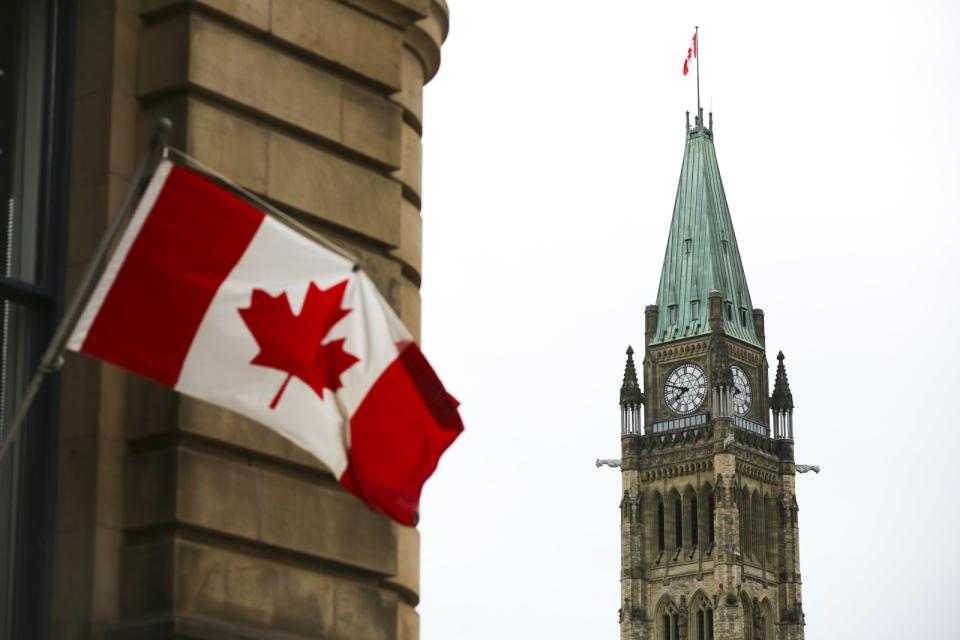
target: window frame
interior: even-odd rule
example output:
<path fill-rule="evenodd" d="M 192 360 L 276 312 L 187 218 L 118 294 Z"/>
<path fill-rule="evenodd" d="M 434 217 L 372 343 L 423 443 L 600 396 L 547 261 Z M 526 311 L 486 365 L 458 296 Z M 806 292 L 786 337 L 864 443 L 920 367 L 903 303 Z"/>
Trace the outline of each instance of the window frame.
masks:
<path fill-rule="evenodd" d="M 26 256 L 33 259 L 32 270 L 27 270 L 27 279 L 0 274 L 0 301 L 20 306 L 31 315 L 23 365 L 27 376 L 31 376 L 62 314 L 66 259 L 67 210 L 69 201 L 75 42 L 77 7 L 69 0 L 15 0 L 6 6 L 20 27 L 27 18 L 23 10 L 37 11 L 28 18 L 39 23 L 40 38 L 18 39 L 16 55 L 21 56 L 25 50 L 44 53 L 35 79 L 24 82 L 39 82 L 39 132 L 13 146 L 9 168 L 11 177 L 24 170 L 28 153 L 36 174 L 22 194 L 24 216 L 32 216 L 36 231 Z M 10 535 L 9 546 L 0 550 L 11 567 L 0 601 L 0 636 L 42 638 L 49 635 L 55 526 L 59 396 L 59 375 L 50 375 L 33 404 L 30 413 L 2 467 L 11 474 L 10 492 L 17 505 L 31 505 L 13 512 L 0 525 Z M 10 87 L 0 99 L 18 102 L 25 99 L 19 85 Z M 16 388 L 4 409 L 9 414 L 20 398 Z M 11 178 L 11 193 L 15 192 L 15 178 Z M 24 29 L 28 37 L 35 32 Z"/>

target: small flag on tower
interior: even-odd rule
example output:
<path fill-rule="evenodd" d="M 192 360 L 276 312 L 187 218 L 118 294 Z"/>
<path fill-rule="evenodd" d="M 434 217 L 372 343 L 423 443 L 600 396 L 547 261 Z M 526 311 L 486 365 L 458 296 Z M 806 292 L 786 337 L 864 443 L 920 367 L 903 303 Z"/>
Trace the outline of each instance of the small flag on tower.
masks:
<path fill-rule="evenodd" d="M 162 160 L 69 338 L 66 348 L 89 354 L 193 396 L 255 419 L 307 450 L 327 466 L 346 489 L 374 508 L 405 525 L 417 524 L 420 491 L 446 449 L 463 429 L 456 402 L 446 391 L 407 330 L 370 280 L 352 261 L 320 245 L 195 172 Z"/>
<path fill-rule="evenodd" d="M 683 73 L 685 77 L 689 72 L 689 64 L 691 60 L 697 58 L 697 36 L 696 31 L 692 39 L 692 43 L 690 47 L 688 47 L 687 55 L 683 65 Z"/>

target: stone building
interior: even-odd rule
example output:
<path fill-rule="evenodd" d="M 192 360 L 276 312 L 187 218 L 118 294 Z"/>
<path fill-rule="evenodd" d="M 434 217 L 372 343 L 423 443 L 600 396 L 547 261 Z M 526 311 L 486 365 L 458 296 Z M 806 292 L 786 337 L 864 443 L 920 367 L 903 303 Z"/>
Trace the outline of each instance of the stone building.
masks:
<path fill-rule="evenodd" d="M 693 127 L 687 121 L 686 146 L 656 304 L 646 307 L 642 391 L 630 348 L 620 395 L 622 456 L 621 547 L 622 554 L 620 627 L 622 640 L 801 640 L 804 636 L 799 565 L 799 546 L 793 441 L 793 401 L 780 352 L 773 390 L 769 390 L 763 312 L 752 304 L 716 160 L 712 118 L 706 126 L 700 109 Z"/>
<path fill-rule="evenodd" d="M 175 122 L 172 144 L 353 251 L 405 323 L 420 336 L 422 87 L 437 73 L 449 19 L 445 0 L 8 0 L 0 8 L 0 196 L 3 200 L 0 387 L 1 418 L 7 420 L 66 300 L 122 196 L 155 121 L 167 115 Z M 304 452 L 259 425 L 82 356 L 69 356 L 61 374 L 44 391 L 11 456 L 0 464 L 0 638 L 259 638 L 414 639 L 418 637 L 419 533 L 378 516 L 340 488 L 332 476 Z"/>

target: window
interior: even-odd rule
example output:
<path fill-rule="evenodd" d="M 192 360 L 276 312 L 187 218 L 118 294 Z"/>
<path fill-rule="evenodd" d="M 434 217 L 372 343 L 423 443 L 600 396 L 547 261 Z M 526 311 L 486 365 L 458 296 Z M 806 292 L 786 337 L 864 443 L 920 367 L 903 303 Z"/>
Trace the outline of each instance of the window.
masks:
<path fill-rule="evenodd" d="M 692 240 L 690 239 L 685 239 L 684 242 L 684 250 L 686 254 L 688 254 L 692 253 Z"/>
<path fill-rule="evenodd" d="M 660 621 L 658 636 L 660 640 L 680 640 L 681 636 L 681 617 L 679 611 L 672 602 L 667 599 L 667 603 L 658 605 L 657 612 L 653 615 L 656 620 L 658 616 Z M 684 631 L 686 631 L 686 624 L 684 624 Z"/>
<path fill-rule="evenodd" d="M 72 99 L 64 90 L 73 74 L 71 63 L 74 52 L 57 44 L 71 41 L 73 3 L 69 0 L 7 0 L 0 3 L 0 438 L 6 437 L 6 428 L 49 337 L 60 308 L 64 268 L 62 251 L 68 183 L 69 115 Z M 27 426 L 11 441 L 11 449 L 0 462 L 0 637 L 47 637 L 49 586 L 45 579 L 52 564 L 54 491 L 56 458 L 56 386 L 48 383 L 34 403 Z"/>
<path fill-rule="evenodd" d="M 697 547 L 699 542 L 698 508 L 698 502 L 696 497 L 692 497 L 690 505 L 690 517 L 691 539 L 691 547 Z"/>
<path fill-rule="evenodd" d="M 747 326 L 747 310 L 744 308 L 740 308 L 740 321 L 742 326 L 745 327 Z"/>
<path fill-rule="evenodd" d="M 680 549 L 683 547 L 682 526 L 682 502 L 678 497 L 674 504 L 675 526 L 675 541 L 674 539 L 676 549 Z"/>
<path fill-rule="evenodd" d="M 715 541 L 715 494 L 711 493 L 709 498 L 708 509 L 708 536 L 709 544 L 713 545 Z"/>
<path fill-rule="evenodd" d="M 733 321 L 733 307 L 732 303 L 728 301 L 724 305 L 725 310 L 725 314 L 727 321 Z"/>
<path fill-rule="evenodd" d="M 661 499 L 657 505 L 657 530 L 658 550 L 662 553 L 665 549 L 665 522 L 664 505 Z"/>
<path fill-rule="evenodd" d="M 677 305 L 668 305 L 669 321 L 672 326 L 677 324 L 678 320 L 678 309 Z"/>
<path fill-rule="evenodd" d="M 699 321 L 699 300 L 694 300 L 690 302 L 691 308 L 691 321 Z"/>
<path fill-rule="evenodd" d="M 714 640 L 713 623 L 713 611 L 711 607 L 704 602 L 696 612 L 696 640 Z"/>

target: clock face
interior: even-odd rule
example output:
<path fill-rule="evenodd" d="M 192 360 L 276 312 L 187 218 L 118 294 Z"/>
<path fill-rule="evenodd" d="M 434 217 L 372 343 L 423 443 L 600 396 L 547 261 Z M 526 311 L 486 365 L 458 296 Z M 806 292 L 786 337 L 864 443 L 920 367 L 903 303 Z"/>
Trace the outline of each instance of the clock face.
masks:
<path fill-rule="evenodd" d="M 734 384 L 733 401 L 734 409 L 737 415 L 745 415 L 749 410 L 752 403 L 752 391 L 749 380 L 744 370 L 734 364 L 731 368 Z"/>
<path fill-rule="evenodd" d="M 707 394 L 707 381 L 703 370 L 697 365 L 690 363 L 678 365 L 669 375 L 664 386 L 664 396 L 667 406 L 676 414 L 689 414 L 701 406 Z"/>

